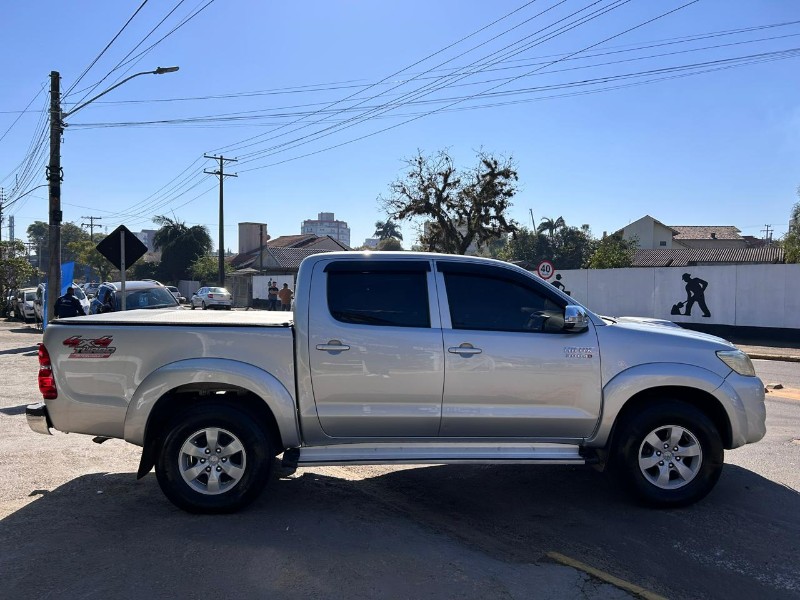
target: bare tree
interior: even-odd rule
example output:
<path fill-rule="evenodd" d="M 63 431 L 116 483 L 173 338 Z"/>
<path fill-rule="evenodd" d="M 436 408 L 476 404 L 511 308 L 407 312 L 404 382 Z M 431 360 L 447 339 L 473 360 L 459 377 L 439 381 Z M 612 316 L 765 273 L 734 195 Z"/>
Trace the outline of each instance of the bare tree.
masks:
<path fill-rule="evenodd" d="M 511 160 L 498 159 L 484 152 L 478 153 L 478 164 L 469 171 L 459 172 L 447 151 L 441 151 L 430 157 L 421 153 L 406 161 L 407 169 L 404 175 L 390 185 L 391 194 L 389 198 L 380 198 L 389 218 L 400 221 L 417 219 L 424 222 L 420 241 L 423 248 L 429 251 L 464 254 L 473 242 L 481 246 L 506 234 L 517 232 L 518 224 L 505 216 L 511 205 L 510 199 L 516 194 L 517 173 Z"/>

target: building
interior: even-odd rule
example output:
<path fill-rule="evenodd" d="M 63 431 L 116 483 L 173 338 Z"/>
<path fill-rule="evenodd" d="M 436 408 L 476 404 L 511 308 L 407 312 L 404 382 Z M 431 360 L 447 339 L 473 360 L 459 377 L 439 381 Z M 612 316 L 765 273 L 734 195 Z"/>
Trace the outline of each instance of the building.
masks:
<path fill-rule="evenodd" d="M 267 241 L 261 248 L 257 246 L 239 254 L 231 259 L 230 264 L 236 269 L 253 269 L 267 273 L 282 274 L 286 272 L 296 272 L 300 261 L 308 255 L 319 253 L 352 250 L 348 246 L 330 236 L 320 236 L 313 234 L 283 236 Z"/>
<path fill-rule="evenodd" d="M 334 213 L 323 212 L 318 214 L 318 219 L 314 220 L 306 220 L 302 222 L 301 229 L 301 234 L 314 234 L 318 236 L 329 236 L 349 247 L 350 245 L 350 229 L 346 222 L 335 219 Z"/>
<path fill-rule="evenodd" d="M 614 233 L 627 240 L 636 239 L 638 244 L 632 263 L 632 267 L 680 267 L 704 265 L 765 264 L 783 263 L 784 259 L 783 250 L 776 246 L 770 246 L 765 241 L 749 236 L 742 236 L 739 229 L 730 225 L 713 225 L 709 226 L 687 225 L 666 225 L 650 216 L 646 215 Z"/>
<path fill-rule="evenodd" d="M 688 225 L 667 225 L 655 219 L 648 214 L 615 232 L 627 240 L 636 238 L 640 249 L 679 249 L 683 248 L 704 249 L 738 249 L 764 246 L 763 241 L 747 236 L 742 236 L 740 230 L 734 226 L 728 225 L 712 225 L 708 226 Z"/>
<path fill-rule="evenodd" d="M 239 239 L 238 248 L 239 254 L 247 253 L 260 247 L 267 244 L 267 241 L 271 238 L 268 234 L 268 227 L 266 223 L 242 222 L 238 224 Z"/>
<path fill-rule="evenodd" d="M 147 247 L 147 251 L 151 253 L 155 252 L 154 240 L 157 230 L 143 230 L 139 232 L 134 232 L 134 235 Z"/>
<path fill-rule="evenodd" d="M 376 249 L 378 245 L 381 240 L 378 238 L 366 238 L 363 245 L 364 248 L 375 249 Z"/>

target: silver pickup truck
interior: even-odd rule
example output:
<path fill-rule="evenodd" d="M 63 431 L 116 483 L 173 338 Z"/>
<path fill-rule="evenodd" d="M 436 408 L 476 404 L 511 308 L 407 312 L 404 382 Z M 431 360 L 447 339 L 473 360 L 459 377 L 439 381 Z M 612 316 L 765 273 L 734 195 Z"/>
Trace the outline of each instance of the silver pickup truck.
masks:
<path fill-rule="evenodd" d="M 47 329 L 39 353 L 39 386 L 45 401 L 26 410 L 32 430 L 49 434 L 50 429 L 125 440 L 143 448 L 138 476 L 154 468 L 163 493 L 176 505 L 192 512 L 229 512 L 243 507 L 260 493 L 278 454 L 288 468 L 305 465 L 486 463 L 607 465 L 642 501 L 659 506 L 680 506 L 699 500 L 713 488 L 721 473 L 725 450 L 760 440 L 765 434 L 764 389 L 747 355 L 722 339 L 656 323 L 616 320 L 597 316 L 542 280 L 510 264 L 479 258 L 418 253 L 344 253 L 318 254 L 303 261 L 298 276 L 293 313 L 242 311 L 220 313 L 165 310 L 133 311 L 54 320 Z"/>

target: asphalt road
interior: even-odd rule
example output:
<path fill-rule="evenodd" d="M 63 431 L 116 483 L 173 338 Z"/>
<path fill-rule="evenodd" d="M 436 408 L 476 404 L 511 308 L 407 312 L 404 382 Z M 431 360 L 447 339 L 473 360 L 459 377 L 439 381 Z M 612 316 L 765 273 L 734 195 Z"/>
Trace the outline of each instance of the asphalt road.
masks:
<path fill-rule="evenodd" d="M 765 384 L 778 383 L 782 384 L 785 388 L 792 388 L 800 390 L 800 363 L 766 360 L 755 360 L 753 361 L 757 374 Z"/>
<path fill-rule="evenodd" d="M 24 405 L 37 401 L 35 349 L 41 336 L 23 327 L 0 324 L 0 473 L 1 595 L 10 598 L 270 597 L 289 598 L 626 598 L 630 594 L 575 569 L 555 563 L 552 552 L 564 555 L 668 598 L 800 598 L 800 443 L 800 402 L 768 396 L 768 435 L 762 442 L 726 453 L 726 468 L 716 490 L 700 504 L 680 510 L 655 511 L 633 504 L 608 477 L 589 468 L 502 466 L 338 467 L 300 469 L 296 474 L 276 472 L 266 492 L 247 512 L 221 517 L 192 516 L 177 510 L 163 498 L 152 474 L 136 482 L 137 449 L 116 440 L 97 446 L 86 436 L 59 434 L 49 437 L 31 433 L 24 421 Z M 798 365 L 758 364 L 757 368 L 793 375 Z"/>

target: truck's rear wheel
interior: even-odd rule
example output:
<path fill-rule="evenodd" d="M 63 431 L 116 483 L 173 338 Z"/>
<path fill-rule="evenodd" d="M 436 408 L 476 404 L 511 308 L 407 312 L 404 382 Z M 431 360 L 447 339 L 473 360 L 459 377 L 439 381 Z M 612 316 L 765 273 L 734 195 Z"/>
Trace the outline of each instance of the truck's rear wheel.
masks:
<path fill-rule="evenodd" d="M 638 412 L 630 415 L 622 422 L 616 445 L 615 468 L 624 481 L 639 498 L 648 504 L 661 507 L 675 507 L 688 505 L 701 499 L 709 493 L 720 477 L 724 461 L 724 450 L 719 433 L 710 418 L 694 406 L 681 401 L 663 400 L 650 405 Z"/>
<path fill-rule="evenodd" d="M 268 437 L 255 418 L 247 413 L 231 406 L 219 404 L 202 406 L 180 414 L 172 421 L 156 462 L 156 474 L 160 487 L 169 500 L 179 507 L 190 512 L 213 513 L 233 512 L 252 502 L 260 493 L 269 475 L 273 459 Z"/>

